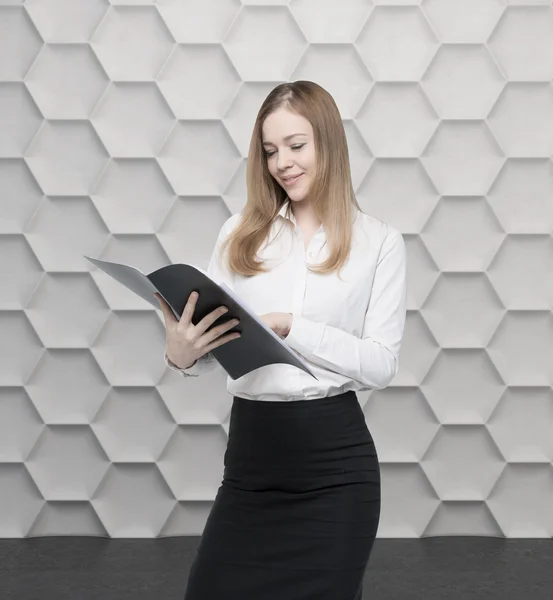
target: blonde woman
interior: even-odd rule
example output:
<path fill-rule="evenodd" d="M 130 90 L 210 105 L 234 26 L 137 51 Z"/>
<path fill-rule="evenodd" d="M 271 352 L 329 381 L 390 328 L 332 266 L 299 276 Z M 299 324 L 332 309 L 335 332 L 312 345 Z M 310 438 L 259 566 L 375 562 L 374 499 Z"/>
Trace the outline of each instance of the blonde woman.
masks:
<path fill-rule="evenodd" d="M 406 255 L 403 237 L 395 228 L 361 211 L 352 188 L 347 142 L 339 111 L 331 95 L 312 81 L 278 84 L 263 102 L 254 125 L 247 165 L 247 202 L 243 210 L 229 218 L 221 229 L 207 272 L 215 279 L 226 283 L 295 351 L 308 362 L 318 381 L 291 365 L 275 364 L 261 368 L 238 379 L 227 378 L 227 390 L 233 397 L 228 444 L 224 459 L 224 477 L 206 523 L 190 573 L 184 600 L 361 600 L 363 577 L 377 532 L 381 506 L 381 483 L 377 452 L 355 392 L 386 387 L 396 374 L 406 312 Z M 159 296 L 167 331 L 165 361 L 185 376 L 205 375 L 220 367 L 210 350 L 230 342 L 240 352 L 240 340 L 233 320 L 211 327 L 224 313 L 220 307 L 194 325 L 192 321 L 196 299 L 191 295 L 179 322 Z"/>

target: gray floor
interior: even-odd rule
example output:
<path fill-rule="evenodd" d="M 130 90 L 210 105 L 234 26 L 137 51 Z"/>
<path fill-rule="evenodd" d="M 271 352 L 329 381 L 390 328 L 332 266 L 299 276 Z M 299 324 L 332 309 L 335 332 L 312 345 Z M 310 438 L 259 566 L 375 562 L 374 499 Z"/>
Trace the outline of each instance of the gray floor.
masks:
<path fill-rule="evenodd" d="M 51 537 L 20 540 L 0 539 L 0 599 L 35 600 L 178 600 L 182 600 L 189 570 L 198 539 L 184 537 L 153 540 L 115 540 L 92 538 Z M 365 577 L 364 600 L 465 600 L 470 599 L 531 600 L 553 600 L 553 540 L 504 540 L 493 538 L 461 538 L 455 537 L 418 540 L 395 540 L 377 539 Z"/>

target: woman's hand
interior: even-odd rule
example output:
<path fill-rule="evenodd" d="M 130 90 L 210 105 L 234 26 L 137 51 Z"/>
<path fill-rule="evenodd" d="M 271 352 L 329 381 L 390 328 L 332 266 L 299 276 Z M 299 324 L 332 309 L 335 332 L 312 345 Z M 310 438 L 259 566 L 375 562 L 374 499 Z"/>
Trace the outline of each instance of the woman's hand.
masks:
<path fill-rule="evenodd" d="M 238 324 L 238 319 L 228 320 L 206 331 L 213 323 L 228 311 L 227 307 L 223 306 L 217 308 L 203 318 L 195 326 L 192 322 L 198 296 L 197 291 L 190 294 L 179 321 L 177 320 L 167 302 L 156 291 L 154 295 L 158 301 L 164 317 L 166 330 L 166 355 L 177 367 L 184 368 L 190 367 L 200 358 L 212 350 L 242 335 L 237 332 L 224 334 Z"/>
<path fill-rule="evenodd" d="M 292 313 L 272 312 L 259 316 L 260 319 L 274 332 L 285 339 L 288 335 L 292 325 L 293 317 Z"/>

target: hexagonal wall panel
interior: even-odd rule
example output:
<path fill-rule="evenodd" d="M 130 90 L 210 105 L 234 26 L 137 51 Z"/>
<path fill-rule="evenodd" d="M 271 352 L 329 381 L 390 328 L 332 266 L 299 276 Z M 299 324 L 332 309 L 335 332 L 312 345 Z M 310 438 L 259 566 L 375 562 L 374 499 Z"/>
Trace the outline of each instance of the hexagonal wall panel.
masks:
<path fill-rule="evenodd" d="M 2 59 L 0 63 L 0 81 L 22 81 L 42 46 L 43 41 L 36 28 L 23 7 L 13 6 L 0 6 L 0 55 Z"/>
<path fill-rule="evenodd" d="M 448 195 L 482 195 L 486 194 L 497 175 L 504 161 L 503 153 L 497 142 L 490 132 L 486 124 L 480 121 L 463 122 L 458 120 L 442 122 L 422 154 L 421 161 L 441 194 Z"/>
<path fill-rule="evenodd" d="M 109 7 L 109 0 L 25 0 L 25 7 L 45 41 L 50 43 L 55 42 L 88 42 L 101 21 Z"/>
<path fill-rule="evenodd" d="M 508 83 L 495 104 L 489 116 L 489 125 L 505 153 L 511 157 L 552 157 L 553 151 L 553 83 L 526 82 L 528 83 Z"/>
<path fill-rule="evenodd" d="M 553 76 L 553 13 L 550 6 L 521 6 L 519 7 L 509 7 L 504 13 L 488 42 L 488 46 L 509 79 L 513 81 L 549 81 Z"/>
<path fill-rule="evenodd" d="M 550 200 L 553 196 L 553 162 L 548 159 L 533 159 L 510 159 L 505 164 L 491 188 L 488 194 L 488 201 L 491 205 L 504 230 L 510 233 L 547 233 L 553 231 L 553 204 Z"/>
<path fill-rule="evenodd" d="M 194 45 L 188 44 L 179 46 L 171 56 L 158 78 L 158 85 L 178 119 L 222 119 L 240 85 L 240 79 L 232 63 L 222 48 L 218 45 Z M 211 75 L 206 78 L 206 71 Z"/>
<path fill-rule="evenodd" d="M 441 42 L 448 43 L 482 43 L 486 41 L 500 18 L 505 4 L 502 0 L 425 0 L 421 5 L 423 10 L 427 15 L 432 26 L 436 31 Z"/>
<path fill-rule="evenodd" d="M 428 23 L 418 7 L 404 6 L 377 6 L 374 10 L 356 41 L 357 46 L 361 55 L 374 79 L 380 81 L 417 81 L 422 76 L 438 46 L 436 38 Z"/>
<path fill-rule="evenodd" d="M 180 43 L 216 43 L 221 42 L 242 6 L 240 0 L 155 0 L 160 13 L 176 41 Z"/>
<path fill-rule="evenodd" d="M 370 6 L 365 0 L 350 0 L 346 3 L 341 4 L 332 0 L 294 0 L 290 4 L 290 8 L 294 16 L 310 43 L 314 44 L 323 43 L 350 43 L 354 42 L 369 14 Z"/>
<path fill-rule="evenodd" d="M 406 322 L 396 377 L 385 390 L 363 390 L 357 396 L 378 450 L 382 476 L 381 537 L 463 536 L 552 537 L 553 323 L 553 4 L 536 0 L 27 0 L 0 3 L 0 490 L 0 537 L 58 535 L 145 537 L 201 534 L 222 479 L 232 402 L 222 368 L 205 377 L 183 378 L 164 364 L 165 329 L 162 313 L 84 259 L 83 254 L 129 264 L 147 274 L 169 263 L 188 262 L 206 269 L 222 225 L 245 206 L 247 159 L 255 118 L 265 97 L 280 81 L 313 80 L 332 93 L 344 125 L 354 189 L 362 211 L 397 228 L 404 237 L 408 257 Z"/>
<path fill-rule="evenodd" d="M 372 153 L 379 158 L 396 158 L 419 157 L 439 122 L 437 115 L 418 84 L 392 83 L 378 83 L 374 87 L 362 108 L 357 115 L 356 121 Z"/>
<path fill-rule="evenodd" d="M 291 79 L 296 80 L 310 80 L 315 81 L 325 88 L 332 95 L 340 109 L 341 119 L 349 119 L 354 118 L 371 87 L 372 81 L 359 55 L 352 45 L 321 44 L 308 48 L 293 73 Z"/>
<path fill-rule="evenodd" d="M 286 7 L 271 6 L 263 7 L 248 6 L 243 9 L 233 23 L 224 40 L 224 46 L 236 68 L 241 78 L 247 81 L 270 81 L 287 80 L 300 58 L 307 45 L 304 35 Z M 287 39 L 286 44 L 282 44 L 283 39 Z"/>
<path fill-rule="evenodd" d="M 80 44 L 49 44 L 44 47 L 26 76 L 25 82 L 45 117 L 49 119 L 85 119 L 90 117 L 92 111 L 108 84 L 108 78 L 93 52 L 88 45 Z"/>
<path fill-rule="evenodd" d="M 42 116 L 35 102 L 22 83 L 0 83 L 0 157 L 21 157 L 36 133 L 42 121 Z"/>
<path fill-rule="evenodd" d="M 96 107 L 92 116 L 91 121 L 110 155 L 116 157 L 152 157 L 158 154 L 175 122 L 175 117 L 155 84 L 151 83 L 132 83 L 124 82 L 112 84 Z"/>
<path fill-rule="evenodd" d="M 486 117 L 495 102 L 505 83 L 504 77 L 490 56 L 485 46 L 479 45 L 458 44 L 458 45 L 449 44 L 441 47 L 426 72 L 422 80 L 424 88 L 430 100 L 442 118 L 453 119 L 457 118 L 474 119 L 482 119 Z"/>
<path fill-rule="evenodd" d="M 38 206 L 42 197 L 42 191 L 23 159 L 15 160 L 0 159 L 0 186 L 3 198 L 2 211 L 0 211 L 0 233 L 21 233 Z"/>
<path fill-rule="evenodd" d="M 421 237 L 440 270 L 461 272 L 472 271 L 485 271 L 496 254 L 505 237 L 503 230 L 498 220 L 483 197 L 443 197 L 424 226 Z M 469 229 L 471 233 L 471 244 L 467 245 L 466 233 Z"/>
<path fill-rule="evenodd" d="M 112 6 L 91 39 L 91 44 L 101 62 L 108 74 L 113 80 L 124 81 L 149 81 L 157 75 L 174 46 L 174 39 L 154 6 Z"/>
<path fill-rule="evenodd" d="M 222 125 L 214 121 L 210 122 L 179 121 L 172 131 L 164 146 L 159 153 L 158 160 L 162 169 L 173 188 L 180 195 L 217 195 L 223 193 L 239 165 L 240 159 L 238 152 L 228 133 Z M 209 157 L 218 152 L 217 162 L 212 162 Z"/>
<path fill-rule="evenodd" d="M 89 122 L 85 121 L 46 121 L 25 153 L 26 162 L 36 178 L 43 191 L 49 195 L 84 195 L 89 194 L 96 180 L 107 164 L 109 157 L 103 145 Z"/>

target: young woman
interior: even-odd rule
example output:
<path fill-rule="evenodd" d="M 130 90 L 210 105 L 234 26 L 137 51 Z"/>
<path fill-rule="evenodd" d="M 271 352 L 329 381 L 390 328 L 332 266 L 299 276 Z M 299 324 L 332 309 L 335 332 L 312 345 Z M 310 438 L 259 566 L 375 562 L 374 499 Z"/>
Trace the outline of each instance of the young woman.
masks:
<path fill-rule="evenodd" d="M 223 481 L 209 515 L 189 577 L 185 600 L 361 600 L 363 577 L 377 532 L 381 505 L 380 471 L 376 449 L 355 392 L 386 387 L 396 374 L 406 311 L 406 253 L 402 235 L 389 225 L 362 212 L 356 200 L 351 181 L 347 141 L 338 108 L 329 93 L 313 82 L 300 81 L 276 86 L 263 103 L 255 123 L 248 158 L 246 207 L 223 224 L 208 268 L 209 276 L 230 286 L 295 351 L 307 360 L 318 381 L 291 365 L 277 364 L 263 367 L 236 380 L 227 379 L 227 388 L 233 399 Z M 209 329 L 225 310 L 219 307 L 195 325 L 191 324 L 196 300 L 192 294 L 179 321 L 159 296 L 167 331 L 165 362 L 186 376 L 197 376 L 220 368 L 210 351 L 230 341 L 241 351 L 233 320 Z"/>

